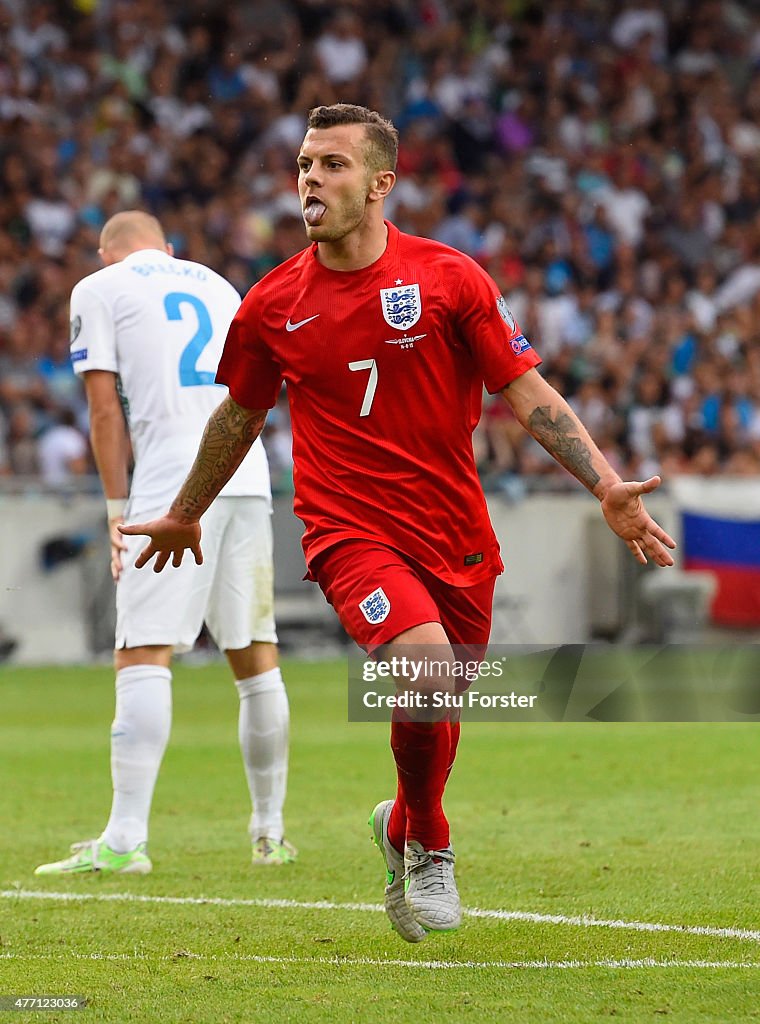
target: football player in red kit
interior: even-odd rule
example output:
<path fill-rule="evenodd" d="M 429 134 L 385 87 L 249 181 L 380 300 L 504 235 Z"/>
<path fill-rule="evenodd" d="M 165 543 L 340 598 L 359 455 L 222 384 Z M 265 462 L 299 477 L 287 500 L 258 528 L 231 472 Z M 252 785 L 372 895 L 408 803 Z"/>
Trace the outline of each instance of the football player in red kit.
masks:
<path fill-rule="evenodd" d="M 313 244 L 268 274 L 249 291 L 230 328 L 216 378 L 231 392 L 208 421 L 195 464 L 165 518 L 122 529 L 151 536 L 138 565 L 157 555 L 155 571 L 180 562 L 186 548 L 201 559 L 199 520 L 259 434 L 285 380 L 291 409 L 296 514 L 305 522 L 303 545 L 308 567 L 354 640 L 371 653 L 382 646 L 384 658 L 401 657 L 413 647 L 433 645 L 453 660 L 452 644 L 484 648 L 489 636 L 494 582 L 503 567 L 475 466 L 471 436 L 480 414 L 482 388 L 502 393 L 523 426 L 600 501 L 603 515 L 639 561 L 671 566 L 673 541 L 646 512 L 640 497 L 660 485 L 658 476 L 643 482 L 622 482 L 563 398 L 538 373 L 539 358 L 518 327 L 493 281 L 471 258 L 442 244 L 401 233 L 383 217 L 383 203 L 394 185 L 398 135 L 391 123 L 367 108 L 338 104 L 312 110 L 298 159 L 300 196 L 307 235 Z M 397 768 L 397 795 L 376 805 L 370 821 L 387 867 L 386 910 L 395 929 L 409 942 L 421 941 L 429 931 L 455 928 L 462 919 L 449 832 L 441 801 L 459 740 L 459 721 L 424 722 L 398 718 L 391 724 L 391 744 Z"/>

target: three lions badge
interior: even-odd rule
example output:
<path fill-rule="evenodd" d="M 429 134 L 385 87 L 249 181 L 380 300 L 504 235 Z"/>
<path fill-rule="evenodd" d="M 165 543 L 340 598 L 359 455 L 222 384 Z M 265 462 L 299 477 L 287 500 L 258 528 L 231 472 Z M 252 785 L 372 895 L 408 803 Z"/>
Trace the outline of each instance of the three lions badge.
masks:
<path fill-rule="evenodd" d="M 420 287 L 417 283 L 379 290 L 383 314 L 385 320 L 390 326 L 399 330 L 406 331 L 417 323 L 421 317 L 422 309 Z"/>

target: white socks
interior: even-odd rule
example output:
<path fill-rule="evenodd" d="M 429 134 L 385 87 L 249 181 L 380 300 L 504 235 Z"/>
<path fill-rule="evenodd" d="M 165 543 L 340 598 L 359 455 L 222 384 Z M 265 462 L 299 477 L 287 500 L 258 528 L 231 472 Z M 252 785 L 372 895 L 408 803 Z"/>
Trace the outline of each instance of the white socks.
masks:
<path fill-rule="evenodd" d="M 153 793 L 171 727 L 171 670 L 157 666 L 139 665 L 121 669 L 116 675 L 116 710 L 111 733 L 111 763 L 113 799 L 109 821 L 100 838 L 115 852 L 127 852 L 148 839 L 148 823 Z M 283 806 L 286 792 L 288 761 L 289 710 L 287 697 L 279 667 L 235 683 L 240 696 L 239 740 L 253 808 L 250 829 L 252 840 L 264 836 L 276 840 L 283 839 Z"/>
<path fill-rule="evenodd" d="M 147 840 L 149 816 L 153 792 L 163 755 L 169 738 L 171 723 L 171 670 L 153 665 L 138 665 L 121 669 L 116 676 L 116 710 L 111 733 L 111 768 L 113 788 L 113 799 L 110 818 L 101 838 L 115 852 L 128 852 Z"/>
<path fill-rule="evenodd" d="M 283 837 L 283 810 L 287 781 L 289 725 L 289 709 L 287 696 L 279 668 L 274 669 L 236 682 L 240 698 L 239 723 L 239 740 L 253 808 L 250 826 L 251 839 L 255 840 L 263 836 L 280 841 Z"/>

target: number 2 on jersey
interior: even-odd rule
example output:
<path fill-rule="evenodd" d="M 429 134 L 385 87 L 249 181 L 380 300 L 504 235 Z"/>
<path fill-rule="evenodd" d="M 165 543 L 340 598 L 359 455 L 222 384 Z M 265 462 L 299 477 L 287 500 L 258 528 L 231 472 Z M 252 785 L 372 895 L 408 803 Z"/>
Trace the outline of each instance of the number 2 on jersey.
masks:
<path fill-rule="evenodd" d="M 209 313 L 207 307 L 198 297 L 188 293 L 173 292 L 166 295 L 164 305 L 167 317 L 170 321 L 183 320 L 183 314 L 181 308 L 184 303 L 193 307 L 197 318 L 197 330 L 183 350 L 179 362 L 180 387 L 189 387 L 215 384 L 215 372 L 197 370 L 197 364 L 202 352 L 212 338 L 213 330 Z"/>
<path fill-rule="evenodd" d="M 372 405 L 378 381 L 378 373 L 376 360 L 372 358 L 349 362 L 348 366 L 351 371 L 368 370 L 370 371 L 364 396 L 359 416 L 364 417 L 369 415 Z"/>

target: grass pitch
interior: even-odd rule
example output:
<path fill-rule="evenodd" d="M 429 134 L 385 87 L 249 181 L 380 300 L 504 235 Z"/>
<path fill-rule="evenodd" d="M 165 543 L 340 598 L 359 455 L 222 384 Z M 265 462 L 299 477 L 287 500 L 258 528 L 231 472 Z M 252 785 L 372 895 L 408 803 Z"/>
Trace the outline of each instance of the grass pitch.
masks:
<path fill-rule="evenodd" d="M 247 793 L 236 740 L 237 695 L 223 665 L 175 668 L 173 734 L 156 791 L 150 843 L 155 872 L 147 877 L 40 879 L 31 874 L 38 863 L 64 856 L 69 842 L 97 834 L 105 822 L 110 802 L 108 736 L 113 707 L 112 673 L 108 668 L 0 669 L 0 995 L 81 995 L 90 1000 L 85 1011 L 45 1012 L 45 1021 L 174 1022 L 324 1021 L 328 1022 L 555 1021 L 585 1023 L 595 1020 L 713 1022 L 760 1020 L 760 911 L 757 898 L 760 833 L 757 733 L 753 725 L 466 724 L 446 803 L 452 826 L 463 905 L 495 914 L 467 915 L 461 929 L 410 947 L 393 934 L 381 912 L 383 867 L 365 824 L 370 809 L 395 789 L 386 725 L 347 723 L 344 663 L 285 665 L 292 710 L 291 776 L 287 809 L 287 836 L 300 848 L 300 860 L 290 867 L 254 870 L 249 863 Z M 0 1023 L 36 1017 L 12 1011 L 0 1012 Z"/>

